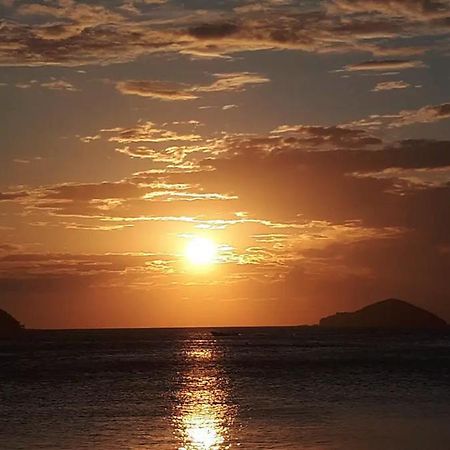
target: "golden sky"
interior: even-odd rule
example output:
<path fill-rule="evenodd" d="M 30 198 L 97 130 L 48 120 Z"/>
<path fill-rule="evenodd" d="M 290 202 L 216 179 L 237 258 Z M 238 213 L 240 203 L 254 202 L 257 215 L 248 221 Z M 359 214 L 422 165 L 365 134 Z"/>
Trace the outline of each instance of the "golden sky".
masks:
<path fill-rule="evenodd" d="M 448 275 L 450 271 L 450 62 L 450 2 L 446 0 L 304 0 L 225 1 L 127 0 L 87 2 L 68 0 L 25 1 L 0 0 L 0 308 L 5 308 L 31 328 L 258 325 L 314 323 L 324 315 L 355 308 L 386 297 L 400 297 L 450 319 Z"/>

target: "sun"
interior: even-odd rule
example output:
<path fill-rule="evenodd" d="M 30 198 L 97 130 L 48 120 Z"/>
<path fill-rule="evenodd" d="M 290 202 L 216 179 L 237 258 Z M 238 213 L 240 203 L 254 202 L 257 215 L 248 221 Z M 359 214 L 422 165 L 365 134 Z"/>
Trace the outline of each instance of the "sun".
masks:
<path fill-rule="evenodd" d="M 192 264 L 197 266 L 201 266 L 213 264 L 215 262 L 217 254 L 217 244 L 210 239 L 203 237 L 193 237 L 186 246 L 185 251 L 185 255 L 187 260 Z"/>

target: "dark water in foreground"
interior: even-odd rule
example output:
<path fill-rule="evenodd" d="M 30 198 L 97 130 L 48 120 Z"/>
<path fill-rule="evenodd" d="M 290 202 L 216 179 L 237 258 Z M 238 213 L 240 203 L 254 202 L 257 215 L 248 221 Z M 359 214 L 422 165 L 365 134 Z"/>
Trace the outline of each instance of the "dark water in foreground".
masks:
<path fill-rule="evenodd" d="M 176 449 L 214 450 L 218 449 L 399 450 L 450 450 L 450 334 L 384 334 L 372 332 L 335 332 L 311 328 L 239 329 L 240 336 L 215 337 L 207 330 L 125 330 L 37 332 L 16 343 L 0 342 L 0 450 L 62 449 L 66 450 L 97 449 L 101 450 Z"/>

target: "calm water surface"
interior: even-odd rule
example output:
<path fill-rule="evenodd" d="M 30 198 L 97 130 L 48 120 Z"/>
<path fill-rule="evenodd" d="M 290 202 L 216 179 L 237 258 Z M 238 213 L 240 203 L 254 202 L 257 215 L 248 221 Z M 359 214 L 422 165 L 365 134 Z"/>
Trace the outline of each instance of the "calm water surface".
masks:
<path fill-rule="evenodd" d="M 240 449 L 377 450 L 450 450 L 450 334 L 386 334 L 374 332 L 336 332 L 310 328 L 237 329 L 237 336 L 214 336 L 207 329 L 165 330 L 118 330 L 34 332 L 18 342 L 0 342 L 0 450 L 66 450 L 96 449 L 101 450 L 174 449 L 197 450 Z"/>

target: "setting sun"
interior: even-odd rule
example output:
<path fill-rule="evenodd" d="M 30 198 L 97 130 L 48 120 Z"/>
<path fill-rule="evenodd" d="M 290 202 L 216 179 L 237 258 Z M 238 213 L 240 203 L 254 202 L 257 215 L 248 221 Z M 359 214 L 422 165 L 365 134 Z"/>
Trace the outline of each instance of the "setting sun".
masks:
<path fill-rule="evenodd" d="M 191 264 L 196 265 L 206 265 L 214 263 L 217 255 L 217 244 L 210 239 L 202 237 L 193 237 L 188 243 L 185 250 L 185 255 L 187 259 Z"/>

